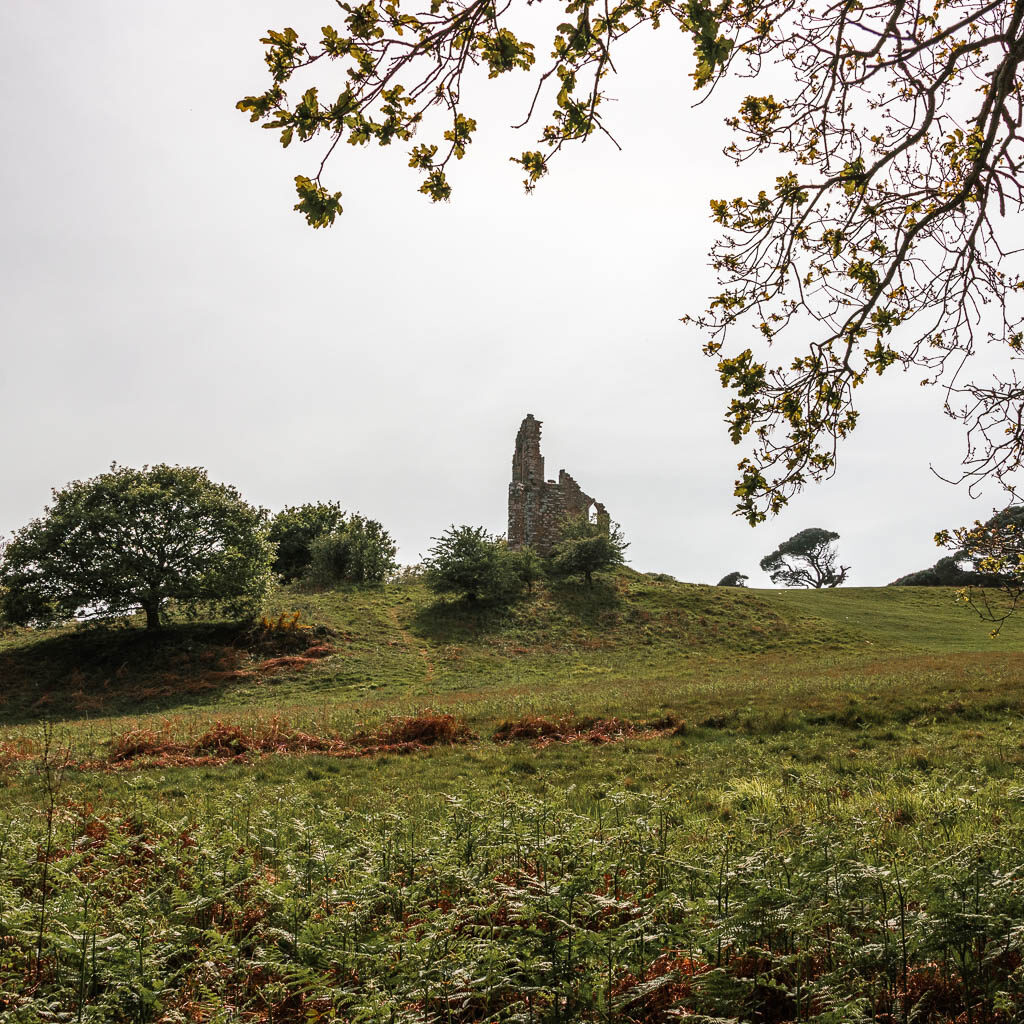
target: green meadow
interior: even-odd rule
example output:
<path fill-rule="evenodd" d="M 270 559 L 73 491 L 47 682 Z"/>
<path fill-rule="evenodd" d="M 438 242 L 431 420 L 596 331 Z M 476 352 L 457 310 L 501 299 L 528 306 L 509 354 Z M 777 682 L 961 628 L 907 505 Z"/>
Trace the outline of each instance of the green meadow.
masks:
<path fill-rule="evenodd" d="M 6 1021 L 377 1021 L 1008 1022 L 1024 1020 L 1024 620 L 1011 618 L 998 640 L 943 588 L 847 588 L 819 593 L 702 587 L 627 571 L 594 586 L 544 586 L 507 608 L 436 602 L 419 580 L 322 592 L 279 590 L 260 627 L 177 624 L 152 637 L 135 628 L 8 632 L 0 638 L 0 1017 Z"/>

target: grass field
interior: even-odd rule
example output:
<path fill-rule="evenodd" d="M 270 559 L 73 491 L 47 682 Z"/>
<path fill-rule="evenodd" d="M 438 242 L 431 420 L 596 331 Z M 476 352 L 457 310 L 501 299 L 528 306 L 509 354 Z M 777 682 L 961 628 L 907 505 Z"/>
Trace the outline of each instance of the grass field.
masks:
<path fill-rule="evenodd" d="M 1024 1020 L 1024 623 L 1012 618 L 998 641 L 945 590 L 891 588 L 804 592 L 726 590 L 627 572 L 596 588 L 545 588 L 506 610 L 435 604 L 416 580 L 365 590 L 278 594 L 269 629 L 174 626 L 155 639 L 135 630 L 8 634 L 0 639 L 0 1018 L 6 1021 L 838 1021 L 1009 1022 Z M 292 613 L 321 629 L 289 631 Z"/>

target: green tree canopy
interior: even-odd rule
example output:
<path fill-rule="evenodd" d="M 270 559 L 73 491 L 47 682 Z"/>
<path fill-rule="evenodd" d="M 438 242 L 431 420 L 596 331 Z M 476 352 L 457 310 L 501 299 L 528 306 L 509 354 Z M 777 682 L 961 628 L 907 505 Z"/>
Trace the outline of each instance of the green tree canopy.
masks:
<path fill-rule="evenodd" d="M 308 570 L 312 559 L 312 545 L 317 538 L 335 531 L 345 520 L 345 514 L 338 502 L 318 502 L 286 507 L 270 519 L 268 538 L 275 547 L 274 571 L 288 582 L 298 579 Z"/>
<path fill-rule="evenodd" d="M 54 622 L 78 616 L 115 616 L 144 611 L 148 628 L 157 628 L 168 602 L 191 614 L 201 607 L 239 617 L 257 612 L 272 580 L 271 548 L 265 537 L 265 512 L 245 503 L 235 488 L 210 481 L 204 468 L 161 465 L 136 469 L 114 465 L 107 473 L 54 490 L 53 499 L 42 515 L 14 534 L 0 561 L 0 581 L 6 615 L 12 622 Z"/>
<path fill-rule="evenodd" d="M 760 561 L 760 568 L 769 574 L 771 581 L 793 587 L 818 588 L 832 588 L 840 585 L 846 580 L 850 566 L 837 566 L 837 553 L 832 544 L 840 538 L 838 533 L 818 528 L 808 528 L 794 535 Z"/>
<path fill-rule="evenodd" d="M 592 586 L 594 574 L 615 568 L 625 563 L 625 551 L 629 544 L 624 538 L 620 526 L 603 516 L 592 522 L 585 513 L 577 516 L 567 518 L 562 526 L 561 538 L 551 551 L 550 558 L 551 572 L 558 576 L 566 577 L 579 575 L 583 576 L 588 586 Z"/>
<path fill-rule="evenodd" d="M 492 535 L 482 527 L 452 526 L 436 539 L 423 562 L 427 584 L 437 593 L 456 593 L 470 600 L 505 600 L 522 591 L 523 581 L 518 571 L 519 567 L 503 538 Z"/>
<path fill-rule="evenodd" d="M 489 81 L 512 73 L 524 77 L 522 126 L 541 118 L 535 145 L 512 154 L 532 190 L 566 145 L 613 132 L 608 88 L 620 42 L 628 35 L 665 26 L 686 33 L 693 45 L 693 86 L 708 93 L 730 76 L 744 85 L 723 114 L 732 135 L 724 156 L 765 174 L 750 195 L 707 197 L 718 234 L 709 256 L 717 278 L 704 310 L 680 311 L 702 329 L 706 348 L 731 396 L 726 419 L 732 441 L 743 448 L 736 487 L 739 512 L 753 524 L 778 511 L 805 483 L 833 473 L 840 443 L 858 424 L 857 389 L 895 366 L 919 368 L 932 384 L 945 385 L 946 411 L 965 425 L 966 441 L 962 478 L 972 482 L 989 476 L 1008 484 L 1024 458 L 1024 388 L 1012 366 L 1024 347 L 1015 215 L 1022 209 L 1024 6 L 1016 0 L 799 4 L 773 0 L 720 5 L 709 0 L 564 0 L 533 10 L 538 42 L 521 37 L 523 2 L 496 6 L 488 0 L 341 5 L 341 20 L 306 39 L 288 26 L 263 37 L 268 86 L 237 105 L 288 145 L 295 141 L 319 146 L 310 171 L 295 178 L 299 210 L 313 227 L 329 226 L 341 211 L 340 194 L 326 185 L 326 167 L 341 145 L 400 144 L 426 195 L 436 202 L 452 194 L 447 172 L 471 147 L 483 103 L 473 65 L 485 67 Z M 1005 347 L 1007 371 L 971 380 L 964 366 L 983 338 Z M 679 96 L 660 94 L 653 101 L 685 132 Z"/>

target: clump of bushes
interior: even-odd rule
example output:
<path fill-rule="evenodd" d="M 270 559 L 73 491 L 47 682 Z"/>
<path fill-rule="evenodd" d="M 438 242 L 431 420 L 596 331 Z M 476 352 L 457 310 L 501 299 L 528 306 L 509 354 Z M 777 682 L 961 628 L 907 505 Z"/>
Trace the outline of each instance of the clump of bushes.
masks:
<path fill-rule="evenodd" d="M 332 531 L 316 538 L 311 545 L 311 559 L 307 577 L 314 584 L 329 585 L 336 582 L 379 583 L 389 578 L 397 567 L 396 557 L 397 545 L 380 523 L 354 513 Z"/>
<path fill-rule="evenodd" d="M 346 514 L 335 501 L 287 507 L 271 520 L 268 537 L 276 548 L 275 570 L 285 582 L 304 580 L 319 587 L 341 582 L 362 583 L 379 583 L 389 578 L 397 567 L 395 542 L 381 523 L 359 514 Z"/>
<path fill-rule="evenodd" d="M 275 572 L 286 582 L 293 582 L 301 578 L 309 569 L 312 558 L 312 545 L 319 537 L 330 534 L 345 522 L 345 514 L 338 502 L 319 502 L 286 507 L 271 519 L 267 535 L 276 552 L 273 567 Z"/>
<path fill-rule="evenodd" d="M 732 587 L 745 587 L 746 581 L 750 578 L 738 571 L 734 571 L 729 573 L 717 582 L 717 586 Z"/>
<path fill-rule="evenodd" d="M 961 560 L 954 556 L 946 556 L 939 559 L 934 566 L 905 575 L 895 580 L 890 586 L 949 586 L 958 587 L 991 582 L 980 574 L 961 568 Z"/>
<path fill-rule="evenodd" d="M 1024 561 L 1024 505 L 1011 505 L 993 514 L 985 523 L 976 522 L 974 527 L 955 531 L 940 531 L 935 538 L 937 542 L 953 549 L 952 553 L 941 558 L 932 566 L 900 577 L 888 585 L 897 586 L 1001 587 L 1013 583 L 1016 575 L 1015 567 Z"/>
<path fill-rule="evenodd" d="M 302 621 L 300 611 L 278 613 L 276 617 L 261 616 L 260 620 L 252 626 L 247 635 L 248 646 L 253 650 L 266 654 L 281 654 L 303 652 L 316 645 L 332 632 L 326 627 L 308 624 Z"/>
<path fill-rule="evenodd" d="M 624 550 L 628 546 L 618 525 L 605 520 L 594 522 L 584 515 L 567 519 L 563 525 L 562 538 L 547 556 L 543 557 L 529 546 L 512 550 L 503 537 L 490 534 L 484 527 L 450 526 L 434 543 L 423 562 L 424 579 L 437 594 L 455 594 L 471 602 L 482 601 L 501 602 L 511 600 L 543 579 L 582 576 L 588 585 L 592 585 L 595 574 L 624 564 Z"/>
<path fill-rule="evenodd" d="M 408 745 L 423 746 L 463 744 L 477 738 L 470 730 L 466 722 L 448 713 L 438 713 L 428 709 L 416 715 L 388 719 L 377 731 L 370 733 L 358 732 L 351 741 L 356 745 L 366 746 L 380 744 L 386 747 Z"/>
<path fill-rule="evenodd" d="M 507 556 L 510 560 L 513 572 L 521 584 L 527 591 L 532 593 L 534 585 L 546 577 L 548 568 L 545 560 L 531 546 L 525 546 L 519 549 L 507 551 Z"/>

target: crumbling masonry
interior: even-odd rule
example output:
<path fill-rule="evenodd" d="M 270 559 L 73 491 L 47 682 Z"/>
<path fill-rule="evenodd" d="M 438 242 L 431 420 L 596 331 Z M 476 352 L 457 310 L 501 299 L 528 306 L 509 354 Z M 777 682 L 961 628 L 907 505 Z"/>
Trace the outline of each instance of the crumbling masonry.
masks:
<path fill-rule="evenodd" d="M 547 554 L 559 540 L 562 523 L 567 518 L 589 513 L 594 509 L 597 521 L 607 524 L 609 520 L 604 506 L 582 491 L 576 481 L 564 470 L 560 470 L 558 480 L 546 480 L 544 476 L 544 459 L 540 452 L 541 422 L 529 413 L 522 422 L 517 435 L 508 500 L 508 544 L 513 549 L 529 545 L 542 554 Z"/>

